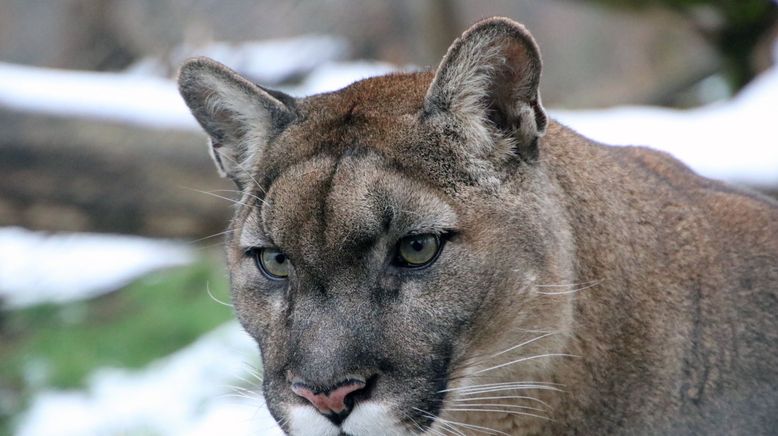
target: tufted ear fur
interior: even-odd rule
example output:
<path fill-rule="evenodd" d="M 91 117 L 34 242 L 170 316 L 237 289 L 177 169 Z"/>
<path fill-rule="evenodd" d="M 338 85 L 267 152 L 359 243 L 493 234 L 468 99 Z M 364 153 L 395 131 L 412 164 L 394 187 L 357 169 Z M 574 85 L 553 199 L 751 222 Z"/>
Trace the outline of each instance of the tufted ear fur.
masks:
<path fill-rule="evenodd" d="M 295 117 L 293 109 L 295 99 L 279 92 L 266 90 L 250 82 L 220 63 L 207 58 L 202 57 L 188 60 L 181 68 L 178 77 L 179 90 L 189 108 L 199 123 L 210 137 L 210 153 L 222 177 L 229 177 L 242 189 L 250 178 L 250 169 L 271 137 L 285 128 Z"/>
<path fill-rule="evenodd" d="M 425 98 L 425 113 L 451 115 L 461 125 L 476 136 L 477 142 L 483 143 L 483 135 L 493 135 L 497 132 L 513 150 L 502 150 L 506 153 L 517 152 L 525 158 L 534 157 L 537 152 L 537 139 L 545 133 L 547 118 L 542 106 L 538 88 L 541 72 L 541 61 L 538 45 L 524 26 L 506 18 L 490 18 L 475 24 L 452 44 L 440 65 Z M 493 137 L 488 142 L 497 143 Z M 495 150 L 488 150 L 489 155 Z"/>

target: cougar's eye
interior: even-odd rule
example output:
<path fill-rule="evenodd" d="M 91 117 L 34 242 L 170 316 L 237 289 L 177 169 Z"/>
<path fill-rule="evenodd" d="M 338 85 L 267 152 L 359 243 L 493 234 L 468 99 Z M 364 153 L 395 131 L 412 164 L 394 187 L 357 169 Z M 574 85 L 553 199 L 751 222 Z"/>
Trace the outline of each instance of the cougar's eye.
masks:
<path fill-rule="evenodd" d="M 399 265 L 404 267 L 417 268 L 429 265 L 435 261 L 440 251 L 442 244 L 439 236 L 434 234 L 421 234 L 417 235 L 410 235 L 403 238 L 398 242 L 395 262 Z"/>
<path fill-rule="evenodd" d="M 253 258 L 258 269 L 268 278 L 276 280 L 281 280 L 287 278 L 289 274 L 289 261 L 286 255 L 276 248 L 265 247 L 253 248 L 247 253 Z"/>

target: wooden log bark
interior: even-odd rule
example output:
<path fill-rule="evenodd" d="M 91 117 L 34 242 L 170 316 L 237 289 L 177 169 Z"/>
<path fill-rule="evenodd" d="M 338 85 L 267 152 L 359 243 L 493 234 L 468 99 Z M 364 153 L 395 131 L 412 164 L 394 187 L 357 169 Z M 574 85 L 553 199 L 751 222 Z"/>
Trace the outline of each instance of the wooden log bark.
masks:
<path fill-rule="evenodd" d="M 159 237 L 196 239 L 220 232 L 226 227 L 232 209 L 229 202 L 197 191 L 232 190 L 232 184 L 218 177 L 207 153 L 205 136 L 194 132 L 166 131 L 85 119 L 68 119 L 17 112 L 0 108 L 0 192 L 0 226 L 16 225 L 38 230 L 111 232 Z M 217 195 L 233 197 L 235 193 L 218 191 Z"/>

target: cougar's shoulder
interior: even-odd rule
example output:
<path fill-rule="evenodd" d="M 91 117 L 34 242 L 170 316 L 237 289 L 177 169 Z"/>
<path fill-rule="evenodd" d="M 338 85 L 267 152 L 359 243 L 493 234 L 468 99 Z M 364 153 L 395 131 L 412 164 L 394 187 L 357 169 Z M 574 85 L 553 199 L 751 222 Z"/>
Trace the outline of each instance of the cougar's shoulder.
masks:
<path fill-rule="evenodd" d="M 778 204 L 765 196 L 699 176 L 669 154 L 642 147 L 614 147 L 595 143 L 552 121 L 541 148 L 553 177 L 560 185 L 575 237 L 578 276 L 600 280 L 604 287 L 578 297 L 576 326 L 581 354 L 597 361 L 589 363 L 599 388 L 588 399 L 601 398 L 601 423 L 628 410 L 632 417 L 632 428 L 644 433 L 662 432 L 722 434 L 745 431 L 766 434 L 771 408 L 778 406 L 777 376 L 778 323 L 773 315 L 778 308 Z M 618 385 L 613 380 L 653 380 L 649 387 Z M 645 362 L 664 362 L 652 366 Z"/>

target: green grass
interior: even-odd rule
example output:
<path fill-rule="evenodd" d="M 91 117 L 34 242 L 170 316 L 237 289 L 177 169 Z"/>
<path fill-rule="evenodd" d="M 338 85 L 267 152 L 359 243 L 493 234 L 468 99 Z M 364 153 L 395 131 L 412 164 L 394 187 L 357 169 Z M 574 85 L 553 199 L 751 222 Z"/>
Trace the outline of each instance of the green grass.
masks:
<path fill-rule="evenodd" d="M 90 300 L 59 305 L 46 304 L 15 311 L 0 312 L 0 434 L 6 434 L 12 416 L 23 408 L 27 399 L 39 389 L 48 388 L 66 389 L 83 387 L 88 374 L 99 367 L 108 366 L 130 368 L 140 368 L 156 359 L 170 354 L 192 342 L 200 336 L 233 317 L 231 309 L 214 301 L 208 294 L 207 289 L 220 301 L 228 301 L 228 286 L 223 267 L 219 262 L 204 259 L 191 266 L 154 273 L 139 280 L 119 291 Z"/>

